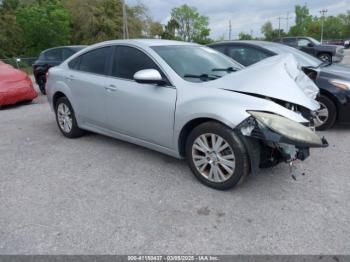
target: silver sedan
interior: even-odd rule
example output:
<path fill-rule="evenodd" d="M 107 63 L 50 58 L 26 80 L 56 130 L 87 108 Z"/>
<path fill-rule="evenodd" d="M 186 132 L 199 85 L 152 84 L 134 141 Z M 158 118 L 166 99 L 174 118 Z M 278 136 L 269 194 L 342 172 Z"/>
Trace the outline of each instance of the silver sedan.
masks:
<path fill-rule="evenodd" d="M 69 138 L 75 138 L 84 134 L 84 129 L 140 145 L 179 158 L 186 158 L 195 176 L 206 185 L 218 189 L 227 189 L 233 187 L 248 173 L 256 173 L 259 167 L 272 166 L 284 161 L 288 162 L 309 157 L 309 147 L 323 147 L 328 144 L 324 139 L 320 139 L 308 126 L 314 112 L 320 107 L 314 99 L 319 91 L 298 67 L 292 56 L 278 56 L 267 59 L 253 66 L 246 68 L 215 50 L 196 44 L 162 40 L 115 40 L 101 43 L 85 48 L 58 66 L 50 69 L 46 89 L 49 101 L 56 115 L 57 124 L 63 135 Z"/>

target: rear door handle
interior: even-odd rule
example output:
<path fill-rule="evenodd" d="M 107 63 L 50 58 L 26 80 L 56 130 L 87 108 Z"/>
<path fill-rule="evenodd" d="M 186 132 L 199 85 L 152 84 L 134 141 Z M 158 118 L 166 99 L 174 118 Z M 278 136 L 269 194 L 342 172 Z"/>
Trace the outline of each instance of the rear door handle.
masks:
<path fill-rule="evenodd" d="M 107 85 L 109 86 L 105 86 L 105 90 L 109 91 L 113 91 L 112 92 L 117 90 L 117 87 L 114 85 Z"/>

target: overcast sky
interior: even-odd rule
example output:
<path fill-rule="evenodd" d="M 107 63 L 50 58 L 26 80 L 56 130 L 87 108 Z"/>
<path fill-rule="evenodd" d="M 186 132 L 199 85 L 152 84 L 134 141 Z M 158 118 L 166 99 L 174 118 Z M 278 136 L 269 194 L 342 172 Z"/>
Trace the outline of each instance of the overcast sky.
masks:
<path fill-rule="evenodd" d="M 260 28 L 266 21 L 270 20 L 273 24 L 275 28 L 278 28 L 278 16 L 285 18 L 281 20 L 281 28 L 285 30 L 287 26 L 287 12 L 290 12 L 289 26 L 293 24 L 295 19 L 294 12 L 294 7 L 296 4 L 303 5 L 306 3 L 309 8 L 312 15 L 319 15 L 320 9 L 328 9 L 327 15 L 332 15 L 344 12 L 350 9 L 350 0 L 185 0 L 126 0 L 127 4 L 133 5 L 139 2 L 144 3 L 149 9 L 153 18 L 164 24 L 166 24 L 170 17 L 171 8 L 184 4 L 188 4 L 189 6 L 196 7 L 199 13 L 209 17 L 211 32 L 211 37 L 215 39 L 223 35 L 228 40 L 229 22 L 231 18 L 232 28 L 232 38 L 236 38 L 241 31 L 248 33 L 252 31 L 254 36 L 261 36 Z"/>

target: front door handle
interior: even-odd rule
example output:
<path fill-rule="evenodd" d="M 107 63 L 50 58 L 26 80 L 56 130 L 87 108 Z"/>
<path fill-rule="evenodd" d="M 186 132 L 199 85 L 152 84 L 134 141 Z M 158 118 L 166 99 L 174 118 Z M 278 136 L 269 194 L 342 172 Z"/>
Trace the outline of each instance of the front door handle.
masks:
<path fill-rule="evenodd" d="M 112 92 L 117 90 L 117 87 L 114 85 L 107 85 L 109 86 L 105 86 L 105 90 L 109 91 L 113 91 Z"/>

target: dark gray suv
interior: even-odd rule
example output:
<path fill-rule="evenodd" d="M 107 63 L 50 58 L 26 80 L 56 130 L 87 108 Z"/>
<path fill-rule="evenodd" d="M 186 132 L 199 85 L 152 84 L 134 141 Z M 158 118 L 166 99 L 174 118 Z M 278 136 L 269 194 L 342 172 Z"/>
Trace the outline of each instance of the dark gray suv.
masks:
<path fill-rule="evenodd" d="M 315 39 L 310 37 L 282 37 L 284 38 L 275 39 L 274 42 L 278 42 L 287 45 L 291 46 L 312 55 L 324 61 L 329 62 L 339 62 L 343 59 L 344 55 L 344 47 L 336 45 L 325 45 L 321 43 Z"/>

